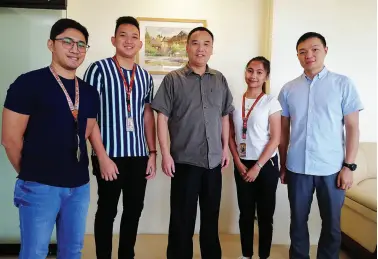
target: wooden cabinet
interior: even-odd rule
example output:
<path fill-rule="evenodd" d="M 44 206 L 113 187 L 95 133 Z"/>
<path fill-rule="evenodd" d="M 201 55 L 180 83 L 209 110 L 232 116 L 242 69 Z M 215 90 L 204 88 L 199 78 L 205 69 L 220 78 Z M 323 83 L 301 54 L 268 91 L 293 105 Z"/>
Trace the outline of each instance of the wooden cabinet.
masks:
<path fill-rule="evenodd" d="M 51 9 L 66 10 L 67 6 L 67 0 L 0 0 L 0 7 L 4 7 L 23 8 L 44 9 Z"/>

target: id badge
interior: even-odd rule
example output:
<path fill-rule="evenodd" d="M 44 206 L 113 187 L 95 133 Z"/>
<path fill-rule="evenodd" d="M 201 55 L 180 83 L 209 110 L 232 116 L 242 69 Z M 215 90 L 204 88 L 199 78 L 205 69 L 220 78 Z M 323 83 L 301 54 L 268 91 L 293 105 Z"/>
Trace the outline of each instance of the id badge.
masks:
<path fill-rule="evenodd" d="M 134 126 L 133 119 L 132 117 L 128 117 L 127 120 L 126 130 L 129 132 L 133 132 L 134 130 Z"/>
<path fill-rule="evenodd" d="M 240 157 L 244 158 L 245 156 L 246 158 L 246 143 L 240 143 L 239 152 Z"/>

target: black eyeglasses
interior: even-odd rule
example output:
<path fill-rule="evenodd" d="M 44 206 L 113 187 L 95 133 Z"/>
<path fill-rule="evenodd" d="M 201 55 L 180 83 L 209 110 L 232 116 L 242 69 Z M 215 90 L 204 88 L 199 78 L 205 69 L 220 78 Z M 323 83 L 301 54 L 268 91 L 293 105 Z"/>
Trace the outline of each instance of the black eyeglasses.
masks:
<path fill-rule="evenodd" d="M 66 49 L 67 49 L 71 50 L 76 43 L 77 47 L 77 48 L 79 52 L 84 53 L 88 50 L 90 46 L 85 43 L 86 42 L 81 41 L 77 41 L 77 42 L 73 40 L 74 39 L 67 37 L 63 37 L 65 38 L 56 38 L 55 40 L 61 41 L 62 42 L 62 46 Z"/>

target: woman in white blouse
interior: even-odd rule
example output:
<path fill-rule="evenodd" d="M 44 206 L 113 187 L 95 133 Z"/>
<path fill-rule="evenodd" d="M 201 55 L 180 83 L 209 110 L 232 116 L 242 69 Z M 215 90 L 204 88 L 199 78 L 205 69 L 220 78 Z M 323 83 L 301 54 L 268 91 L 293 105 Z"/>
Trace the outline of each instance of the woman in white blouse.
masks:
<path fill-rule="evenodd" d="M 270 62 L 265 58 L 260 56 L 252 59 L 248 62 L 245 72 L 245 81 L 247 85 L 246 93 L 239 100 L 235 99 L 235 110 L 230 118 L 231 125 L 230 130 L 230 149 L 233 157 L 235 168 L 235 179 L 237 190 L 238 203 L 240 212 L 239 224 L 242 250 L 242 258 L 249 259 L 253 257 L 253 248 L 254 226 L 255 209 L 257 209 L 257 213 L 259 233 L 259 255 L 260 259 L 266 259 L 270 256 L 273 228 L 273 217 L 275 209 L 276 197 L 276 192 L 279 176 L 277 150 L 280 140 L 280 131 L 281 107 L 277 99 L 271 95 L 265 93 L 266 82 L 270 73 Z"/>

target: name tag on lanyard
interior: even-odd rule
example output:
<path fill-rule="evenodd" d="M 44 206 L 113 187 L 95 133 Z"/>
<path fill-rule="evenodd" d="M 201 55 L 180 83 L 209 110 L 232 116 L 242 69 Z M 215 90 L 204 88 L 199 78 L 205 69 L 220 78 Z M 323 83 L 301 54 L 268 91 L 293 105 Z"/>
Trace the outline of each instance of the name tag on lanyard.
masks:
<path fill-rule="evenodd" d="M 134 84 L 135 78 L 136 69 L 136 65 L 134 64 L 131 77 L 130 80 L 130 85 L 128 85 L 127 81 L 116 57 L 117 56 L 113 56 L 113 58 L 112 58 L 115 63 L 120 74 L 125 88 L 127 97 L 126 96 L 127 106 L 127 111 L 128 115 L 126 121 L 126 131 L 128 132 L 132 132 L 135 130 L 133 117 L 131 115 L 131 95 Z"/>
<path fill-rule="evenodd" d="M 78 115 L 79 111 L 79 86 L 77 77 L 75 77 L 75 103 L 74 105 L 67 91 L 59 77 L 59 76 L 56 72 L 52 66 L 50 66 L 50 70 L 57 82 L 59 84 L 65 95 L 70 109 L 75 121 L 76 143 L 77 141 L 76 158 L 78 162 L 80 162 L 81 154 L 80 146 L 79 127 Z"/>
<path fill-rule="evenodd" d="M 127 117 L 127 121 L 126 130 L 129 132 L 133 132 L 134 130 L 134 125 L 133 118 L 131 117 Z"/>
<path fill-rule="evenodd" d="M 248 112 L 246 116 L 245 113 L 245 106 L 246 92 L 243 96 L 242 107 L 242 140 L 239 146 L 239 156 L 243 158 L 246 157 L 246 152 L 247 148 L 246 141 L 247 129 L 247 125 L 248 119 L 252 111 L 258 102 L 264 94 L 264 92 L 262 92 L 257 98 Z"/>

